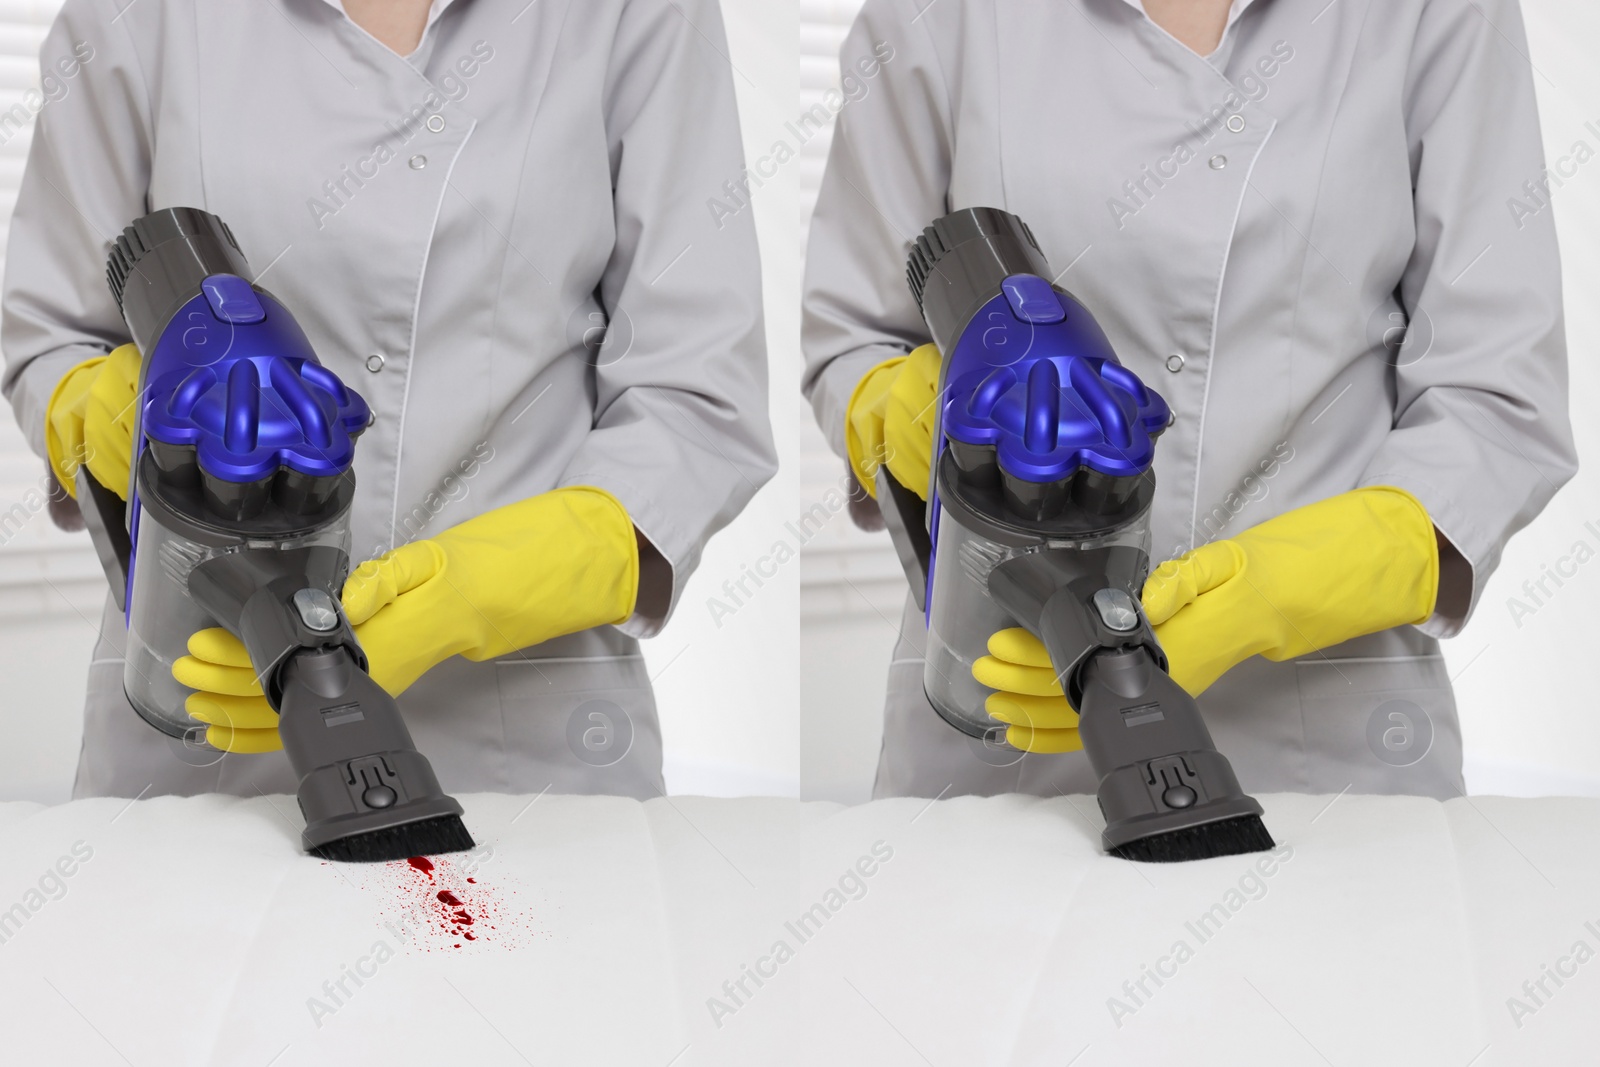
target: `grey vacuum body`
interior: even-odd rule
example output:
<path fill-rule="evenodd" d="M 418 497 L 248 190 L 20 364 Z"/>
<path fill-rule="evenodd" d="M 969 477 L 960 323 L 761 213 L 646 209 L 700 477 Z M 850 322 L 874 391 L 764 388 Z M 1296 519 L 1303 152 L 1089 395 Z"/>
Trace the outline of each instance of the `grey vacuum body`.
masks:
<path fill-rule="evenodd" d="M 106 275 L 141 357 L 138 410 L 127 504 L 80 468 L 77 497 L 128 629 L 124 689 L 139 716 L 167 735 L 202 744 L 205 730 L 184 711 L 188 691 L 170 673 L 193 631 L 219 625 L 240 638 L 278 720 L 279 735 L 297 778 L 305 849 L 329 859 L 379 861 L 473 848 L 458 802 L 444 794 L 427 759 L 416 750 L 395 701 L 368 676 L 365 656 L 339 605 L 339 594 L 347 574 L 355 439 L 371 421 L 366 403 L 320 363 L 293 315 L 269 293 L 250 284 L 246 260 L 223 221 L 199 209 L 175 207 L 135 219 L 113 246 Z"/>
<path fill-rule="evenodd" d="M 942 359 L 934 450 L 926 503 L 880 468 L 877 497 L 928 627 L 925 689 L 933 707 L 948 724 L 973 737 L 1002 742 L 1005 728 L 983 710 L 988 691 L 970 673 L 996 630 L 1021 625 L 1041 640 L 1079 720 L 1080 738 L 1098 784 L 1106 850 L 1126 858 L 1161 862 L 1273 848 L 1258 802 L 1244 794 L 1228 760 L 1216 750 L 1195 701 L 1166 674 L 1166 659 L 1139 605 L 1149 566 L 1149 512 L 1154 493 L 1154 441 L 1172 420 L 1165 401 L 1122 364 L 1088 309 L 1049 280 L 1053 273 L 1023 221 L 999 209 L 977 208 L 946 215 L 925 229 L 908 258 L 908 280 Z"/>

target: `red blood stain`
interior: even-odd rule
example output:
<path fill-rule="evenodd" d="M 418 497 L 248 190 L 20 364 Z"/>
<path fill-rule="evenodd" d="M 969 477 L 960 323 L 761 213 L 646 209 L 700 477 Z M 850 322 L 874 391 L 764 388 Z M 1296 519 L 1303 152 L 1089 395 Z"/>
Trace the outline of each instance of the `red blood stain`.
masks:
<path fill-rule="evenodd" d="M 458 926 L 471 925 L 474 921 L 472 916 L 465 910 L 466 906 L 454 893 L 448 890 L 441 890 L 436 895 L 436 899 L 449 907 L 458 909 L 450 914 L 449 918 L 452 923 Z"/>
<path fill-rule="evenodd" d="M 406 953 L 458 950 L 473 942 L 473 949 L 512 950 L 551 936 L 530 913 L 516 884 L 502 885 L 469 876 L 447 856 L 432 858 L 419 856 L 392 863 L 358 868 L 340 867 L 341 879 L 379 897 L 379 918 L 384 924 L 385 938 L 397 938 Z"/>

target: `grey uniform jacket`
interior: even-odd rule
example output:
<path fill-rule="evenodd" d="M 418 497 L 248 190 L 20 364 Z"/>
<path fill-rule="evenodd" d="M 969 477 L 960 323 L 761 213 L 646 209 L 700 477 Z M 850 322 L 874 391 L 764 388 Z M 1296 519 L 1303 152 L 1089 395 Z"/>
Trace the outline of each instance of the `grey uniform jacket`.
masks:
<path fill-rule="evenodd" d="M 1237 3 L 1215 54 L 1201 59 L 1147 19 L 1136 0 L 869 0 L 841 53 L 852 99 L 841 113 L 811 231 L 805 289 L 806 390 L 826 435 L 842 453 L 844 410 L 854 384 L 874 364 L 927 340 L 903 276 L 907 245 L 930 220 L 952 209 L 989 204 L 1015 211 L 1031 225 L 1060 280 L 1095 312 L 1123 361 L 1169 400 L 1177 419 L 1158 445 L 1152 545 L 1157 560 L 1356 486 L 1392 483 L 1417 495 L 1448 542 L 1438 612 L 1423 625 L 1374 634 L 1297 662 L 1241 664 L 1201 700 L 1217 740 L 1251 789 L 1451 793 L 1460 787 L 1460 730 L 1436 639 L 1458 631 L 1509 537 L 1532 519 L 1576 469 L 1568 415 L 1559 265 L 1520 11 L 1513 0 L 1259 0 Z M 936 721 L 920 695 L 921 620 L 910 610 L 893 667 L 879 792 L 1093 789 L 1082 756 L 1030 757 L 975 748 Z"/>
<path fill-rule="evenodd" d="M 449 789 L 653 792 L 660 784 L 660 731 L 636 639 L 658 630 L 710 536 L 734 517 L 773 470 L 758 256 L 750 214 L 712 221 L 703 201 L 742 168 L 742 147 L 717 0 L 441 0 L 417 53 L 401 59 L 349 20 L 336 0 L 222 4 L 193 0 L 68 0 L 42 51 L 47 71 L 76 48 L 91 52 L 40 115 L 10 234 L 4 305 L 5 389 L 29 438 L 42 453 L 44 409 L 53 386 L 70 367 L 127 339 L 103 275 L 108 244 L 136 215 L 175 204 L 205 207 L 229 222 L 261 283 L 297 315 L 323 361 L 367 398 L 377 418 L 358 444 L 352 530 L 356 561 L 556 486 L 591 483 L 617 495 L 648 542 L 638 614 L 622 626 L 574 634 L 498 662 L 447 661 L 401 698 L 412 731 Z M 78 794 L 293 789 L 282 755 L 226 757 L 171 745 L 135 719 L 121 697 L 120 617 L 108 610 L 92 673 Z"/>

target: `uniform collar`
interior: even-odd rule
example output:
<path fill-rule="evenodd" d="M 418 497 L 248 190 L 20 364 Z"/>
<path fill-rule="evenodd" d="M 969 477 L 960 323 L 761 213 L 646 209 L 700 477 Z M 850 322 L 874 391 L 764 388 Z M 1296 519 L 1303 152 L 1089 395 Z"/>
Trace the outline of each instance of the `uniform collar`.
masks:
<path fill-rule="evenodd" d="M 1229 30 L 1247 8 L 1253 4 L 1256 0 L 1232 0 L 1225 27 L 1217 48 L 1211 55 L 1215 55 L 1222 50 L 1227 39 Z M 1142 0 L 1124 0 L 1122 1 L 1148 19 L 1143 6 Z M 435 0 L 436 4 L 442 0 Z M 336 3 L 338 0 L 329 0 Z"/>
<path fill-rule="evenodd" d="M 428 41 L 429 31 L 433 25 L 443 13 L 456 0 L 432 0 L 429 11 L 426 25 L 417 49 L 411 54 L 414 56 L 423 51 Z M 342 0 L 323 0 L 323 2 L 337 11 L 343 16 L 348 17 L 345 13 Z M 1235 0 L 1235 6 L 1239 4 L 1241 0 Z"/>

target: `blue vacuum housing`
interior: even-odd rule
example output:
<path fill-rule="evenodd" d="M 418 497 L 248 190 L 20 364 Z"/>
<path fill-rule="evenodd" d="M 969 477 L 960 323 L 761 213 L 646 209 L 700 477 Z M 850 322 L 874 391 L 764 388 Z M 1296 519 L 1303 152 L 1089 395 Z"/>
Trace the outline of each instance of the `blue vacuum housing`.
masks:
<path fill-rule="evenodd" d="M 354 459 L 354 439 L 369 425 L 370 411 L 364 400 L 316 360 L 306 336 L 290 314 L 271 295 L 253 290 L 243 278 L 228 273 L 206 277 L 202 293 L 179 310 L 176 322 L 197 324 L 163 332 L 149 361 L 142 423 L 145 441 L 164 476 L 198 482 L 212 511 L 234 520 L 256 517 L 271 500 L 288 511 L 307 513 L 323 507 Z M 207 351 L 220 340 L 219 353 Z"/>
<path fill-rule="evenodd" d="M 354 440 L 372 420 L 365 401 L 318 361 L 311 343 L 290 312 L 270 294 L 247 281 L 248 268 L 230 229 L 220 220 L 193 209 L 174 209 L 141 218 L 119 237 L 108 260 L 107 280 L 142 355 L 141 403 L 131 495 L 136 494 L 143 452 L 151 453 L 161 486 L 201 491 L 205 508 L 191 518 L 228 523 L 254 519 L 275 508 L 293 525 L 293 515 L 314 520 L 334 500 L 340 481 L 347 481 L 354 456 Z M 199 284 L 174 282 L 200 276 Z"/>
<path fill-rule="evenodd" d="M 1043 522 L 1060 515 L 1069 503 L 1090 504 L 1098 512 L 1127 499 L 1154 461 L 1154 441 L 1172 420 L 1167 403 L 1117 360 L 1099 324 L 1077 300 L 1036 274 L 1013 274 L 1003 280 L 1000 294 L 976 309 L 946 362 L 941 444 L 950 449 L 962 474 L 971 479 L 1000 481 L 1007 505 L 1022 518 Z"/>
<path fill-rule="evenodd" d="M 1032 233 L 1021 219 L 999 210 L 981 208 L 950 214 L 930 225 L 917 240 L 908 258 L 907 279 L 941 354 L 941 405 L 929 497 L 936 496 L 940 455 L 952 451 L 964 482 L 1000 485 L 1008 510 L 1031 525 L 1067 515 L 1069 503 L 1094 512 L 1116 512 L 1131 499 L 1154 463 L 1154 441 L 1173 418 L 1165 401 L 1119 362 L 1106 335 L 1086 307 L 1049 281 L 1050 268 Z"/>

